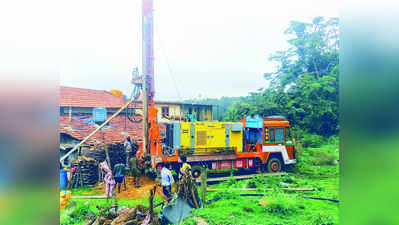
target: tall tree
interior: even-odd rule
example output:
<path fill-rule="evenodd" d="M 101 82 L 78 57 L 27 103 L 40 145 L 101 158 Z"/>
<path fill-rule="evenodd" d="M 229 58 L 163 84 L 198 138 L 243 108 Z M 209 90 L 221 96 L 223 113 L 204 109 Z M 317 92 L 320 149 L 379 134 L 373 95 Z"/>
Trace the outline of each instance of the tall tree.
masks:
<path fill-rule="evenodd" d="M 339 48 L 338 29 L 338 18 L 331 18 L 327 20 L 321 17 L 315 17 L 311 23 L 293 21 L 285 32 L 289 38 L 288 42 L 291 46 L 286 50 L 278 51 L 270 56 L 269 60 L 274 62 L 278 65 L 276 71 L 264 74 L 265 79 L 269 81 L 269 86 L 257 93 L 252 93 L 247 97 L 242 98 L 239 102 L 233 104 L 227 111 L 226 118 L 231 119 L 236 119 L 245 114 L 258 114 L 264 116 L 280 114 L 285 116 L 293 125 L 303 130 L 321 135 L 327 136 L 338 133 L 338 78 L 339 70 L 338 66 L 339 62 L 338 53 Z"/>
<path fill-rule="evenodd" d="M 288 50 L 277 52 L 270 57 L 271 61 L 277 62 L 278 66 L 277 70 L 271 73 L 265 73 L 265 79 L 270 81 L 270 85 L 268 93 L 268 101 L 278 106 L 280 112 L 296 125 L 310 132 L 326 136 L 337 133 L 338 131 L 338 89 L 339 59 L 338 18 L 333 18 L 326 20 L 321 17 L 315 17 L 311 23 L 293 21 L 285 32 L 285 34 L 291 37 L 288 42 L 291 46 Z"/>

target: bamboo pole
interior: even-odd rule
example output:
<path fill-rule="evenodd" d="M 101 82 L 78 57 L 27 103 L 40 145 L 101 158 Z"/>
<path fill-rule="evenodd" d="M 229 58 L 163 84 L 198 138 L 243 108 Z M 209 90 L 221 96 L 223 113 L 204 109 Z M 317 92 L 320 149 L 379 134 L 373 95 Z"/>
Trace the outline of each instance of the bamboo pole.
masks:
<path fill-rule="evenodd" d="M 261 176 L 265 177 L 270 176 L 277 176 L 284 175 L 287 173 L 283 172 L 278 172 L 280 173 L 266 173 L 260 174 L 242 175 L 234 176 L 234 179 L 238 180 L 254 178 L 254 177 Z M 207 182 L 224 181 L 231 179 L 230 178 L 230 176 L 226 177 L 221 177 L 207 178 Z M 200 180 L 196 180 L 197 183 L 201 182 Z"/>
<path fill-rule="evenodd" d="M 282 188 L 277 190 L 290 191 L 314 191 L 317 189 L 313 188 Z M 238 188 L 234 188 L 230 190 L 250 191 L 257 191 L 255 190 L 264 191 L 269 191 L 274 190 L 271 188 L 262 189 L 250 188 L 241 188 L 243 189 Z M 207 192 L 213 192 L 223 190 L 221 189 L 207 189 Z"/>
<path fill-rule="evenodd" d="M 70 151 L 63 156 L 60 160 L 60 162 L 63 162 L 65 159 L 66 158 L 75 151 L 83 144 L 89 139 L 106 125 L 113 119 L 117 116 L 134 101 L 136 98 L 135 99 L 134 97 L 130 100 L 116 112 L 108 119 L 96 129 L 79 143 Z"/>
<path fill-rule="evenodd" d="M 75 199 L 105 199 L 108 197 L 106 196 L 73 196 L 70 198 Z"/>

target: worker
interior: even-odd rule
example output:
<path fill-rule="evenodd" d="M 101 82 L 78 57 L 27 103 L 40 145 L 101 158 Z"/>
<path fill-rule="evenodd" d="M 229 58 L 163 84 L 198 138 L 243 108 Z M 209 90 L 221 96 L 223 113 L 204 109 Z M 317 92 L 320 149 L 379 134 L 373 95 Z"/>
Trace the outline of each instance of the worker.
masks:
<path fill-rule="evenodd" d="M 114 166 L 114 179 L 117 185 L 118 189 L 118 193 L 120 193 L 120 188 L 122 183 L 124 179 L 125 168 L 125 164 L 121 163 L 119 163 Z"/>
<path fill-rule="evenodd" d="M 106 185 L 106 187 L 105 191 L 107 198 L 107 202 L 109 198 L 113 196 L 113 188 L 115 184 L 115 182 L 113 178 L 112 173 L 107 164 L 105 160 L 104 162 L 100 163 L 100 168 L 104 170 L 106 174 L 104 177 L 104 181 Z"/>
<path fill-rule="evenodd" d="M 174 179 L 170 170 L 171 169 L 171 165 L 167 162 L 166 162 L 162 164 L 161 177 L 161 181 L 163 192 L 166 198 L 169 200 L 171 196 L 172 184 L 174 183 Z"/>
<path fill-rule="evenodd" d="M 140 158 L 133 156 L 130 160 L 130 166 L 131 174 L 133 178 L 133 184 L 134 184 L 136 188 L 140 187 L 140 182 L 141 171 L 141 167 L 139 162 Z"/>
<path fill-rule="evenodd" d="M 179 181 L 185 173 L 189 173 L 187 174 L 191 175 L 191 167 L 187 162 L 187 157 L 185 156 L 181 156 L 180 159 L 182 162 L 183 163 L 180 169 L 179 177 Z"/>
<path fill-rule="evenodd" d="M 128 167 L 129 163 L 129 160 L 131 156 L 132 152 L 132 142 L 130 136 L 127 136 L 124 143 L 124 146 L 126 158 L 126 164 Z"/>

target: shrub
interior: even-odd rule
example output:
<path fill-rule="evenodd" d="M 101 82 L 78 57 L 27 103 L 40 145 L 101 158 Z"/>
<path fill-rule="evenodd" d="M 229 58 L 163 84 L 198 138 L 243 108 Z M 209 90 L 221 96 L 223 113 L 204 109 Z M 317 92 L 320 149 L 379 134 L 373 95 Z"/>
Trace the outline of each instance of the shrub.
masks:
<path fill-rule="evenodd" d="M 274 195 L 273 200 L 271 200 L 269 204 L 265 205 L 265 211 L 273 215 L 280 216 L 278 217 L 283 217 L 292 215 L 296 213 L 298 208 L 299 208 L 296 203 L 295 199 L 289 197 L 288 195 L 284 194 L 279 194 L 275 196 Z"/>
<path fill-rule="evenodd" d="M 314 215 L 313 214 L 312 222 L 313 220 L 313 224 L 321 225 L 321 224 L 325 225 L 329 225 L 336 224 L 333 217 L 327 212 L 325 211 L 320 211 L 320 212 Z"/>
<path fill-rule="evenodd" d="M 67 214 L 61 222 L 62 225 L 65 225 L 74 224 L 77 222 L 81 222 L 88 213 L 89 211 L 89 206 L 84 204 L 80 204 L 71 210 L 71 212 Z"/>
<path fill-rule="evenodd" d="M 334 154 L 330 154 L 323 152 L 319 151 L 314 153 L 314 165 L 320 165 L 318 166 L 325 165 L 335 165 L 336 157 Z"/>
<path fill-rule="evenodd" d="M 199 222 L 192 217 L 190 216 L 186 218 L 183 223 L 185 225 L 194 225 L 199 224 L 197 223 Z"/>
<path fill-rule="evenodd" d="M 236 178 L 235 180 L 234 176 L 232 171 L 230 174 L 229 181 L 228 179 L 226 183 L 229 187 L 230 186 L 237 183 Z"/>
<path fill-rule="evenodd" d="M 256 182 L 252 180 L 249 180 L 247 184 L 247 187 L 250 188 L 256 188 L 257 186 Z"/>
<path fill-rule="evenodd" d="M 324 144 L 324 139 L 323 137 L 316 134 L 307 134 L 303 136 L 303 138 L 299 141 L 301 142 L 303 147 L 310 147 L 317 148 Z"/>

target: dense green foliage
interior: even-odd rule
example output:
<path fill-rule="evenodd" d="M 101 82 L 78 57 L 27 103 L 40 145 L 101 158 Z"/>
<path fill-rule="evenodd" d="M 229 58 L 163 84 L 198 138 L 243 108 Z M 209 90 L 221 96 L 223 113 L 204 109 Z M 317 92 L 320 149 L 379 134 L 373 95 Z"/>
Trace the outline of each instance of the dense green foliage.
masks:
<path fill-rule="evenodd" d="M 224 108 L 229 107 L 219 119 L 230 121 L 238 121 L 242 115 L 259 115 L 263 116 L 278 115 L 283 115 L 299 130 L 327 137 L 338 133 L 338 76 L 339 72 L 338 43 L 338 18 L 333 18 L 326 20 L 321 17 L 315 17 L 311 23 L 293 21 L 285 33 L 289 38 L 288 42 L 290 46 L 287 50 L 277 51 L 268 59 L 278 65 L 276 71 L 263 75 L 270 84 L 260 91 L 251 93 L 245 97 L 201 100 L 201 103 L 220 105 Z"/>

